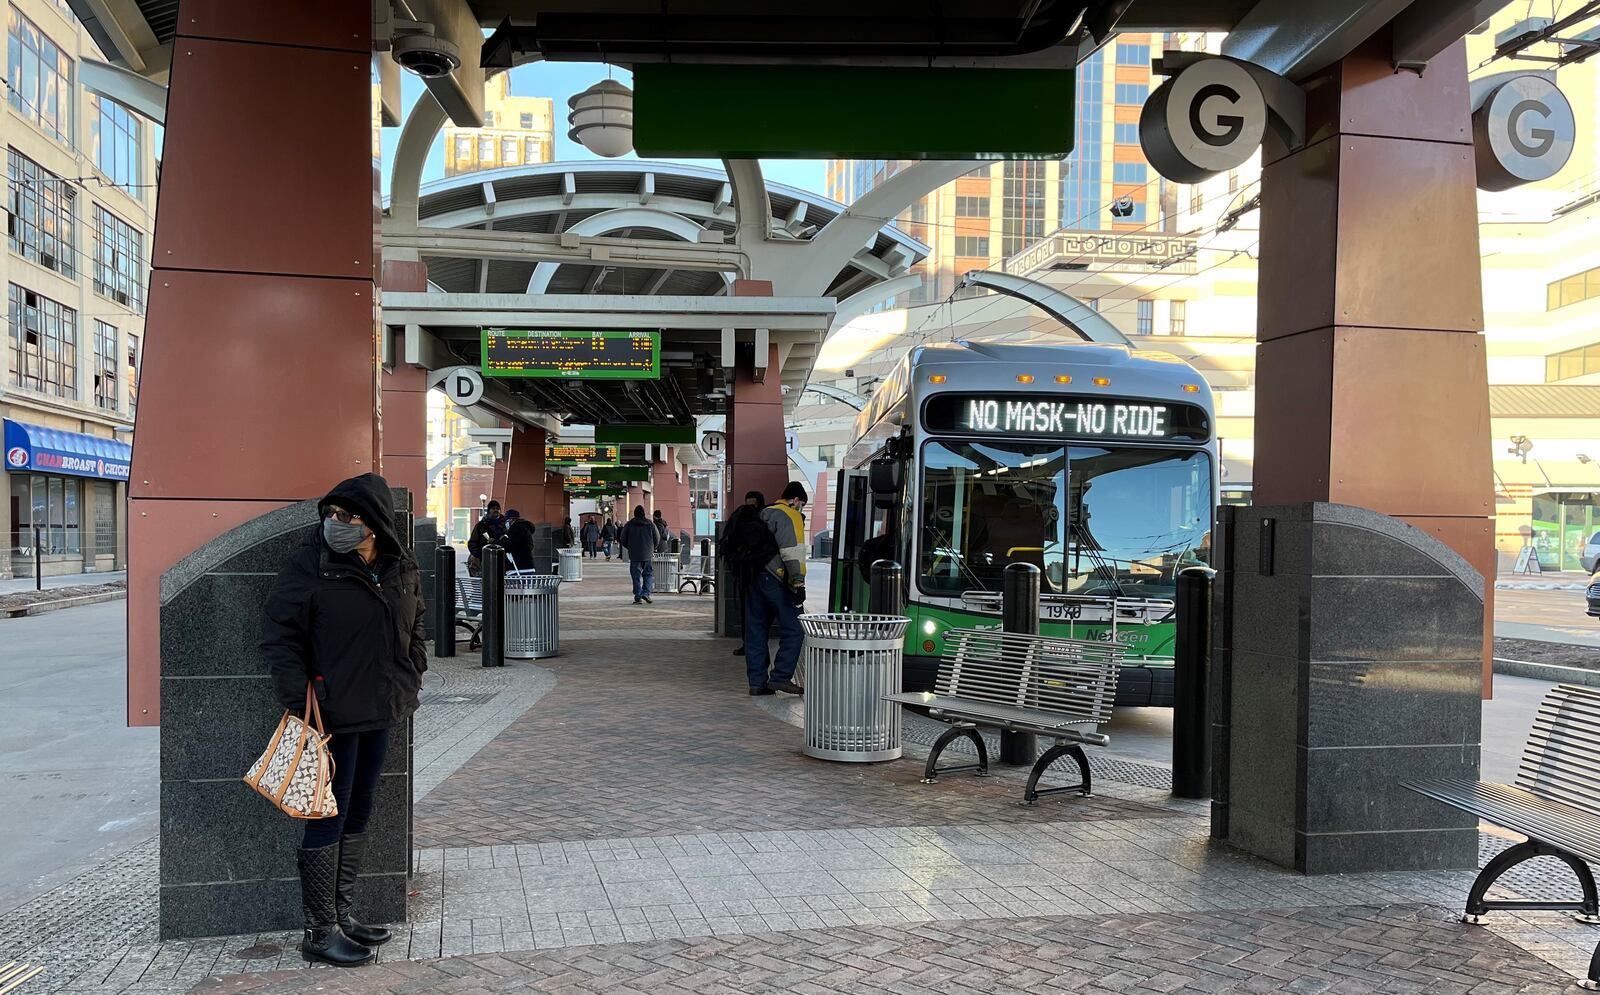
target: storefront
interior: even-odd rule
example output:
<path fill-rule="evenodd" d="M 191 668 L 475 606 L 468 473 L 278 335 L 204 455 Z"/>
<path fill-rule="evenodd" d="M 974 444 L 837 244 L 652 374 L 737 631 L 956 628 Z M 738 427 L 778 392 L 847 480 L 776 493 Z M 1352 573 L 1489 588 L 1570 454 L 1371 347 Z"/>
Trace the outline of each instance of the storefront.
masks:
<path fill-rule="evenodd" d="M 7 499 L 0 511 L 0 529 L 7 537 L 5 556 L 0 562 L 0 576 L 33 576 L 38 563 L 45 575 L 120 570 L 126 567 L 126 496 L 132 456 L 131 446 L 120 441 L 6 419 L 3 425 Z"/>
<path fill-rule="evenodd" d="M 1574 488 L 1553 488 L 1532 494 L 1532 533 L 1541 568 L 1545 570 L 1581 571 L 1580 558 L 1587 542 L 1600 531 L 1600 490 L 1582 490 Z"/>

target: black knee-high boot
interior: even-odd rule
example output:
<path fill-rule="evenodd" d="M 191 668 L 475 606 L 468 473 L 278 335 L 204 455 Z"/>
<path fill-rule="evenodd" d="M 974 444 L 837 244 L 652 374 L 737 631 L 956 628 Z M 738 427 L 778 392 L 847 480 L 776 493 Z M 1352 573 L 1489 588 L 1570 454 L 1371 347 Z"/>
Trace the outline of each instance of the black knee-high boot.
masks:
<path fill-rule="evenodd" d="M 320 961 L 343 967 L 357 966 L 373 959 L 374 951 L 346 936 L 337 923 L 335 901 L 339 868 L 339 844 L 335 843 L 321 848 L 299 850 L 298 861 L 305 926 L 301 952 L 306 961 Z"/>
<path fill-rule="evenodd" d="M 337 923 L 346 936 L 359 943 L 370 947 L 380 945 L 392 939 L 389 929 L 364 925 L 353 918 L 354 895 L 366 843 L 366 833 L 344 835 L 341 840 L 337 889 L 335 901 Z"/>

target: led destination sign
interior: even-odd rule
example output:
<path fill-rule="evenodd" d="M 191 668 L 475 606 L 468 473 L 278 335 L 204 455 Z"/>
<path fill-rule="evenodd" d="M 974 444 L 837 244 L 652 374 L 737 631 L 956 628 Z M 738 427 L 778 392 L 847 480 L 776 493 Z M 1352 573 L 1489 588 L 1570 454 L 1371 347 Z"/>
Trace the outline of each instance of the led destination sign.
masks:
<path fill-rule="evenodd" d="M 1196 405 L 1166 401 L 1073 395 L 1066 396 L 941 394 L 928 399 L 923 415 L 927 430 L 1017 437 L 1108 438 L 1202 442 L 1209 438 L 1209 420 L 1204 409 Z"/>
<path fill-rule="evenodd" d="M 631 331 L 499 330 L 484 329 L 482 333 L 481 352 L 481 372 L 486 376 L 509 377 L 593 379 L 659 379 L 660 335 L 656 332 Z"/>

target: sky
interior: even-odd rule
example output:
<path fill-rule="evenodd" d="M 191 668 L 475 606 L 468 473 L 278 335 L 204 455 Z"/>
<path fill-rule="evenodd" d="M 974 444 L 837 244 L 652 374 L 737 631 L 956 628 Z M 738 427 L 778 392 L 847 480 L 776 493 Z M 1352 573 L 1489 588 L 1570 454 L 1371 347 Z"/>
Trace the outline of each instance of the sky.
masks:
<path fill-rule="evenodd" d="M 558 62 L 537 62 L 512 69 L 510 88 L 514 95 L 551 97 L 554 101 L 556 161 L 591 160 L 599 158 L 567 137 L 567 98 L 610 76 L 632 86 L 631 73 L 601 64 Z M 763 160 L 763 175 L 767 181 L 786 184 L 817 193 L 825 193 L 825 168 L 823 160 Z M 411 108 L 424 91 L 422 80 L 410 72 L 402 71 L 402 100 L 404 115 L 409 115 Z M 444 176 L 443 137 L 442 130 L 429 155 L 423 174 L 424 184 Z M 384 194 L 388 193 L 390 169 L 401 128 L 383 128 L 382 144 L 385 167 L 382 181 Z M 721 168 L 720 161 L 683 159 L 674 161 Z M 631 151 L 624 159 L 638 159 Z M 716 108 L 706 108 L 705 113 L 716 113 Z"/>

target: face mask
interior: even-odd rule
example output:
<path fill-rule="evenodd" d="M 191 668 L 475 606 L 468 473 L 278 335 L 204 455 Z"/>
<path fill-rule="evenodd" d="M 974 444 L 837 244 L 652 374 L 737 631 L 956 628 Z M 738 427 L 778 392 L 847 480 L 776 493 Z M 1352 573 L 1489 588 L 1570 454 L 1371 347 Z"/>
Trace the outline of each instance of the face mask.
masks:
<path fill-rule="evenodd" d="M 324 539 L 332 550 L 339 553 L 348 553 L 360 546 L 367 536 L 367 530 L 364 525 L 355 523 L 342 523 L 334 518 L 324 519 L 323 528 Z"/>

